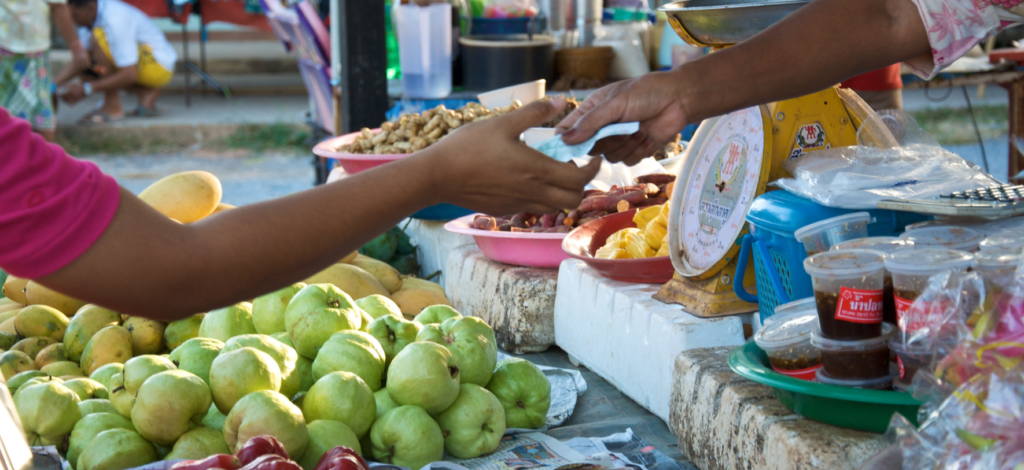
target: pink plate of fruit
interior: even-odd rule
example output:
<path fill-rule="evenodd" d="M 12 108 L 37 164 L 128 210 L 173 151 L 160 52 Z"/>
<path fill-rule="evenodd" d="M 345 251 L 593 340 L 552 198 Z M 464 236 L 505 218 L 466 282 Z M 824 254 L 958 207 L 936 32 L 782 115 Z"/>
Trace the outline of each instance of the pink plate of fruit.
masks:
<path fill-rule="evenodd" d="M 313 151 L 316 156 L 337 160 L 347 174 L 355 174 L 383 164 L 398 160 L 408 156 L 407 154 L 356 154 L 339 151 L 343 146 L 352 144 L 362 132 L 356 132 L 325 140 L 314 146 Z M 375 134 L 380 133 L 381 128 L 370 130 Z"/>
<path fill-rule="evenodd" d="M 572 228 L 562 224 L 563 229 L 555 229 L 555 220 L 540 220 L 553 215 L 544 215 L 518 214 L 514 215 L 525 220 L 516 220 L 516 224 L 538 228 L 532 230 L 526 229 L 503 231 L 497 229 L 497 225 L 507 221 L 511 224 L 511 218 L 507 219 L 490 217 L 482 214 L 473 214 L 448 222 L 444 228 L 450 232 L 473 236 L 482 253 L 490 260 L 517 266 L 540 268 L 557 269 L 560 263 L 569 257 L 561 248 L 563 240 Z M 476 228 L 485 224 L 487 228 Z M 474 223 L 479 218 L 481 222 Z"/>

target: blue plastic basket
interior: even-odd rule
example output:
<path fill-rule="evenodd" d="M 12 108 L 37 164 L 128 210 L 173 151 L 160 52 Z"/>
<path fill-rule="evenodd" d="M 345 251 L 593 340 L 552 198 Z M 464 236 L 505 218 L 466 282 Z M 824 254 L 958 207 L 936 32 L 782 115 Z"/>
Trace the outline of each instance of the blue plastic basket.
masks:
<path fill-rule="evenodd" d="M 790 301 L 813 296 L 813 289 L 810 276 L 803 269 L 803 261 L 807 256 L 803 243 L 795 239 L 794 232 L 803 226 L 844 214 L 861 211 L 826 207 L 804 198 L 780 190 L 766 193 L 755 199 L 746 217 L 749 224 L 749 233 L 743 237 L 736 272 L 745 272 L 747 261 L 753 249 L 757 295 L 749 294 L 741 283 L 733 283 L 735 293 L 744 301 L 758 303 L 762 321 L 774 314 L 775 307 Z M 930 216 L 907 212 L 884 210 L 868 210 L 876 222 L 867 225 L 869 236 L 894 236 L 904 231 L 905 226 L 919 221 L 930 220 Z"/>

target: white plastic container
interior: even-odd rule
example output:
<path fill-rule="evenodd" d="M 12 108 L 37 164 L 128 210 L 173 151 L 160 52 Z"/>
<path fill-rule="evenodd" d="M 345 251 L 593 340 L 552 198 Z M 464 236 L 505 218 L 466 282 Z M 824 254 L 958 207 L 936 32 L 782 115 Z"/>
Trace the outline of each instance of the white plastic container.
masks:
<path fill-rule="evenodd" d="M 514 101 L 518 100 L 525 105 L 542 98 L 546 92 L 546 79 L 537 80 L 495 90 L 477 95 L 479 100 L 482 105 L 489 108 L 504 107 L 511 105 Z"/>
<path fill-rule="evenodd" d="M 820 253 L 804 260 L 804 269 L 812 277 L 820 328 L 826 338 L 837 340 L 859 340 L 877 337 L 882 331 L 885 265 L 883 252 L 853 249 Z"/>
<path fill-rule="evenodd" d="M 803 243 L 809 257 L 819 253 L 827 251 L 834 245 L 850 240 L 858 239 L 867 237 L 867 226 L 871 221 L 871 215 L 866 212 L 857 212 L 827 219 L 802 227 L 794 232 L 794 237 Z"/>
<path fill-rule="evenodd" d="M 451 4 L 444 2 L 422 7 L 412 4 L 398 5 L 398 21 L 397 28 L 399 41 L 400 63 L 403 75 L 402 81 L 403 93 L 407 98 L 432 99 L 444 98 L 450 94 L 452 86 L 452 19 Z"/>
<path fill-rule="evenodd" d="M 901 238 L 914 242 L 915 246 L 921 247 L 925 246 L 940 247 L 969 252 L 977 252 L 981 241 L 986 237 L 979 231 L 968 227 L 950 226 L 932 226 L 908 231 L 901 235 Z"/>
<path fill-rule="evenodd" d="M 783 318 L 770 317 L 774 320 L 767 324 L 754 335 L 755 342 L 768 356 L 774 370 L 784 375 L 791 377 L 809 381 L 814 379 L 817 369 L 821 367 L 820 352 L 811 343 L 811 333 L 818 328 L 817 315 L 812 298 L 810 305 L 803 303 L 804 309 L 798 313 L 792 312 Z"/>
<path fill-rule="evenodd" d="M 883 323 L 882 335 L 860 340 L 846 341 L 829 339 L 822 336 L 820 328 L 811 333 L 810 343 L 820 351 L 822 370 L 831 378 L 841 380 L 870 380 L 890 376 L 890 370 L 889 366 L 891 355 L 889 348 L 890 339 L 894 336 L 896 329 L 892 324 Z"/>
<path fill-rule="evenodd" d="M 896 237 L 889 237 L 881 236 L 864 238 L 841 243 L 832 247 L 832 251 L 851 249 L 864 249 L 876 251 L 882 253 L 887 257 L 891 256 L 897 252 L 904 250 L 914 250 L 914 242 Z M 898 324 L 893 288 L 892 274 L 886 271 L 884 281 L 883 304 L 883 321 L 894 324 Z"/>
<path fill-rule="evenodd" d="M 1024 251 L 1024 235 L 1018 232 L 1014 233 L 1003 232 L 995 235 L 990 236 L 981 241 L 979 245 L 979 251 L 983 252 L 990 251 L 998 252 L 1002 254 L 1014 253 L 1018 254 Z"/>
<path fill-rule="evenodd" d="M 974 266 L 974 255 L 968 252 L 932 247 L 927 247 L 894 254 L 885 260 L 885 267 L 892 275 L 897 316 L 901 331 L 908 332 L 908 325 L 904 324 L 903 317 L 913 303 L 927 288 L 929 277 L 948 269 L 967 270 Z"/>
<path fill-rule="evenodd" d="M 800 314 L 807 310 L 815 311 L 815 299 L 811 297 L 795 300 L 788 303 L 777 306 L 774 310 L 773 315 L 764 320 L 763 325 L 766 326 L 773 322 L 784 318 L 790 315 Z"/>

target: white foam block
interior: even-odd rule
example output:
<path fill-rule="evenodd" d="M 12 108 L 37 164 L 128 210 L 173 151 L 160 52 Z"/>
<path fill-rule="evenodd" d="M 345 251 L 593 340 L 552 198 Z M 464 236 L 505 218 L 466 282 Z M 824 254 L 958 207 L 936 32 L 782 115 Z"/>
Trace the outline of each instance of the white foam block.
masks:
<path fill-rule="evenodd" d="M 554 315 L 556 344 L 576 360 L 607 380 L 628 396 L 668 423 L 673 369 L 676 358 L 682 351 L 698 348 L 725 346 L 738 346 L 744 343 L 744 323 L 749 323 L 753 314 L 705 319 L 684 312 L 682 306 L 663 303 L 652 298 L 661 285 L 624 283 L 604 278 L 581 261 L 570 259 L 562 262 L 559 270 Z"/>

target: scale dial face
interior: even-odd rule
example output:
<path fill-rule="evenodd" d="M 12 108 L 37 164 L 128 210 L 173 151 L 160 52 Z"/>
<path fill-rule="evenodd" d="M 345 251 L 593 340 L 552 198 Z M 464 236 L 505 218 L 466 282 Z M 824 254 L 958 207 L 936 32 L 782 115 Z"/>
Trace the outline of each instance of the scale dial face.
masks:
<path fill-rule="evenodd" d="M 765 125 L 760 107 L 752 107 L 720 117 L 690 157 L 695 160 L 689 165 L 690 173 L 681 176 L 686 184 L 679 199 L 683 204 L 677 227 L 682 261 L 696 274 L 708 272 L 736 248 L 735 242 L 744 229 L 747 210 L 755 197 L 764 189 L 761 178 L 765 163 Z"/>

